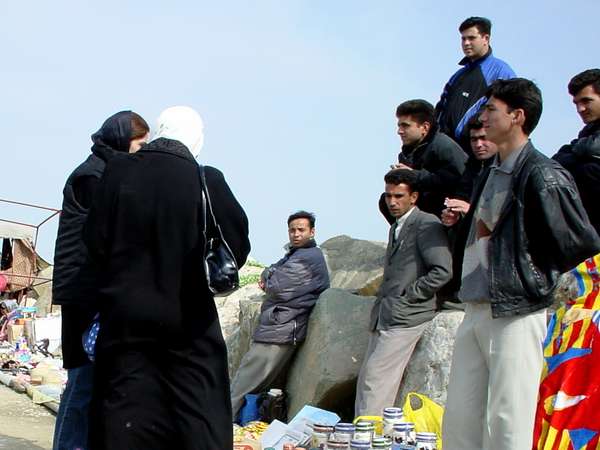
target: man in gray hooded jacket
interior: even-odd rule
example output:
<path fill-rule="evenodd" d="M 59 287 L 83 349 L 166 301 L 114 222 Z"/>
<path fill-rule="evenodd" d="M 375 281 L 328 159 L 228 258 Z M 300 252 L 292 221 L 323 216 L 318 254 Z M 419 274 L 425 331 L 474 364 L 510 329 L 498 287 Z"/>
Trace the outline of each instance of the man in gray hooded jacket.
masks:
<path fill-rule="evenodd" d="M 297 347 L 306 337 L 309 316 L 320 294 L 329 287 L 329 277 L 324 257 L 314 240 L 315 230 L 315 216 L 302 210 L 288 217 L 289 246 L 286 255 L 279 261 L 263 271 L 259 285 L 268 295 L 262 306 L 258 325 L 253 336 L 253 342 L 241 362 L 231 387 L 232 410 L 235 418 L 243 404 L 245 395 L 262 391 L 272 383 L 291 359 Z"/>

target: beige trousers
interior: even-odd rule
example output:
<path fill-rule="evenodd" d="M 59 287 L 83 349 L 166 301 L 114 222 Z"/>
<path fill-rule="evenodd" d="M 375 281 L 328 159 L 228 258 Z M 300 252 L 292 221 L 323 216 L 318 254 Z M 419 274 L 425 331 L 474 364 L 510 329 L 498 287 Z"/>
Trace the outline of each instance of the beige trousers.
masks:
<path fill-rule="evenodd" d="M 363 415 L 382 415 L 383 408 L 393 406 L 400 386 L 404 371 L 416 345 L 427 325 L 425 323 L 415 327 L 407 328 L 393 328 L 386 330 L 378 330 L 371 333 L 367 350 L 357 381 L 357 389 L 355 403 L 355 417 Z"/>
<path fill-rule="evenodd" d="M 492 318 L 490 303 L 466 303 L 465 316 L 457 332 L 451 369 L 447 400 L 443 422 L 443 445 L 445 450 L 531 450 L 532 446 L 534 420 L 543 360 L 542 343 L 546 334 L 546 309 L 525 315 L 503 318 Z"/>

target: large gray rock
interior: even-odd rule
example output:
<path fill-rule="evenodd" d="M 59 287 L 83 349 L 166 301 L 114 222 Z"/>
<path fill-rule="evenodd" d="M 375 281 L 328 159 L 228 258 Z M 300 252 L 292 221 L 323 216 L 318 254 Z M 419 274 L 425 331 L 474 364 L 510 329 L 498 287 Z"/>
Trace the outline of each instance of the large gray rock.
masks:
<path fill-rule="evenodd" d="M 354 295 L 342 289 L 329 289 L 321 295 L 311 315 L 309 322 L 307 339 L 300 348 L 292 364 L 288 377 L 287 390 L 289 394 L 289 407 L 288 416 L 293 417 L 306 403 L 336 411 L 347 410 L 349 405 L 353 405 L 357 375 L 363 360 L 369 337 L 368 329 L 369 315 L 375 298 Z"/>
<path fill-rule="evenodd" d="M 395 404 L 402 407 L 408 392 L 417 392 L 425 395 L 440 404 L 445 404 L 456 331 L 464 316 L 464 311 L 442 311 L 429 323 L 415 349 L 404 375 Z"/>
<path fill-rule="evenodd" d="M 239 328 L 240 314 L 240 303 L 242 303 L 263 295 L 263 291 L 258 287 L 257 283 L 252 283 L 240 288 L 228 296 L 222 297 L 215 297 L 215 303 L 217 307 L 221 327 L 224 338 L 227 339 Z"/>
<path fill-rule="evenodd" d="M 375 295 L 382 278 L 386 244 L 382 242 L 370 241 L 355 239 L 345 235 L 341 235 L 325 241 L 321 246 L 326 259 L 330 274 L 331 287 L 345 289 L 366 296 Z"/>
<path fill-rule="evenodd" d="M 260 308 L 265 297 L 264 294 L 261 296 L 256 296 L 249 298 L 240 300 L 239 305 L 239 323 L 234 332 L 229 335 L 226 341 L 228 352 L 228 360 L 230 377 L 232 380 L 236 373 L 242 358 L 249 348 L 252 340 L 252 336 L 257 325 L 260 314 Z"/>

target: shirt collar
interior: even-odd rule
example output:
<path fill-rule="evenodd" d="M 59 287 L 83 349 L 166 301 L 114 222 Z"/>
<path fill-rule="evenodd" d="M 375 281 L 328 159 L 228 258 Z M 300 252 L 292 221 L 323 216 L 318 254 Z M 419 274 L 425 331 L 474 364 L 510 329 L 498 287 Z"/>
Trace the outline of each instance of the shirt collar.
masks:
<path fill-rule="evenodd" d="M 396 229 L 400 229 L 414 210 L 415 210 L 415 206 L 413 206 L 409 211 L 402 216 L 400 218 L 396 219 Z"/>
<path fill-rule="evenodd" d="M 496 154 L 490 168 L 500 171 L 507 174 L 511 174 L 515 167 L 517 160 L 519 156 L 522 152 L 526 144 L 518 149 L 512 152 L 504 161 L 500 161 L 499 154 Z"/>

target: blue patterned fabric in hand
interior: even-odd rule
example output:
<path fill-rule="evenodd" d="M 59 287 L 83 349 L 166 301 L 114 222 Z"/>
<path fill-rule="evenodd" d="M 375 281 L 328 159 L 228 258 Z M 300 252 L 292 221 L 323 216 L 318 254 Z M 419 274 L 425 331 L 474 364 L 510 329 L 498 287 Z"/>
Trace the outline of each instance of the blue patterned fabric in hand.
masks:
<path fill-rule="evenodd" d="M 95 358 L 95 347 L 98 333 L 100 329 L 99 314 L 96 314 L 92 322 L 88 328 L 83 334 L 82 338 L 82 342 L 83 348 L 87 355 L 90 361 L 94 362 Z"/>

